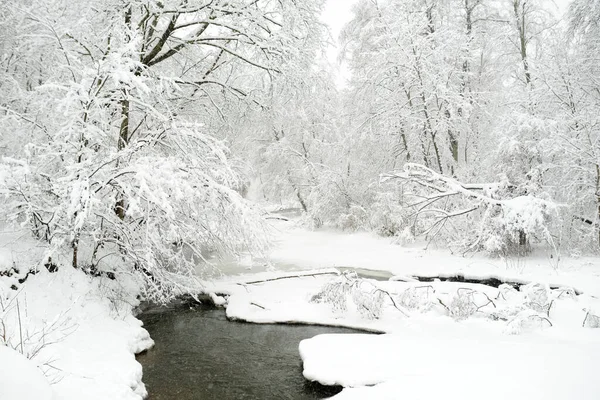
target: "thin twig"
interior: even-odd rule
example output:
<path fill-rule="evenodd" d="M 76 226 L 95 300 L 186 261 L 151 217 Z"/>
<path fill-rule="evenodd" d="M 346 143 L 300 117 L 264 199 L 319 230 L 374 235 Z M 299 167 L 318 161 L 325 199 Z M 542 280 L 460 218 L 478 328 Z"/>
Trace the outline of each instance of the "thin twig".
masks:
<path fill-rule="evenodd" d="M 374 291 L 377 292 L 381 292 L 387 295 L 391 301 L 394 307 L 399 311 L 405 316 L 408 317 L 409 315 L 397 305 L 391 294 L 383 289 L 378 288 Z"/>
<path fill-rule="evenodd" d="M 585 327 L 586 322 L 588 317 L 590 313 L 588 310 L 582 324 L 582 327 Z"/>
<path fill-rule="evenodd" d="M 257 307 L 262 309 L 265 310 L 266 310 L 266 308 L 256 303 L 252 302 L 250 304 Z"/>
<path fill-rule="evenodd" d="M 16 302 L 18 319 L 19 330 L 20 340 L 21 354 L 24 355 L 23 344 L 22 328 L 22 324 L 20 312 L 19 300 L 17 298 Z"/>

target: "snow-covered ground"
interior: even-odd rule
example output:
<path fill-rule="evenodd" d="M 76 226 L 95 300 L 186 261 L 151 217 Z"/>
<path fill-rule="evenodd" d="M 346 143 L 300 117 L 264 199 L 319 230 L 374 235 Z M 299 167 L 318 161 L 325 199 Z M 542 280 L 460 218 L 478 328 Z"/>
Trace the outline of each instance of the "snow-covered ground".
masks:
<path fill-rule="evenodd" d="M 53 399 L 58 400 L 105 399 L 126 400 L 140 400 L 147 394 L 142 379 L 142 367 L 135 359 L 135 354 L 154 345 L 147 332 L 132 314 L 132 309 L 138 303 L 134 295 L 127 295 L 120 285 L 128 284 L 124 278 L 120 283 L 106 279 L 93 278 L 70 268 L 63 268 L 53 274 L 42 268 L 38 274 L 29 276 L 23 284 L 19 284 L 18 278 L 0 278 L 0 399 L 5 400 Z M 5 271 L 13 266 L 23 269 L 38 255 L 32 243 L 22 239 L 16 242 L 4 242 L 0 249 L 0 271 Z M 11 289 L 14 284 L 17 290 Z"/>
<path fill-rule="evenodd" d="M 600 398 L 600 384 L 596 376 L 600 366 L 600 344 L 597 339 L 583 340 L 569 340 L 542 334 L 523 336 L 507 336 L 468 330 L 459 333 L 445 330 L 440 332 L 414 332 L 407 330 L 400 334 L 380 335 L 322 335 L 303 341 L 300 346 L 300 352 L 304 362 L 304 374 L 306 378 L 328 384 L 340 384 L 346 387 L 335 399 L 389 399 L 408 398 L 417 400 L 432 399 L 521 399 L 525 400 L 580 399 L 592 400 Z"/>
<path fill-rule="evenodd" d="M 231 318 L 261 323 L 277 322 L 310 323 L 360 328 L 369 331 L 387 333 L 383 335 L 323 335 L 301 342 L 298 348 L 304 364 L 304 377 L 328 385 L 338 384 L 347 388 L 335 399 L 397 399 L 399 394 L 416 399 L 488 399 L 600 399 L 600 383 L 595 376 L 600 367 L 600 328 L 598 313 L 600 303 L 598 299 L 585 294 L 577 296 L 568 287 L 552 290 L 545 285 L 531 283 L 516 290 L 507 285 L 494 288 L 483 285 L 451 282 L 384 282 L 357 278 L 347 274 L 308 276 L 247 284 L 223 285 L 221 291 L 230 293 L 227 315 Z M 273 279 L 264 274 L 263 279 Z"/>
<path fill-rule="evenodd" d="M 373 233 L 363 232 L 350 233 L 326 229 L 312 231 L 296 225 L 296 220 L 286 221 L 273 221 L 274 231 L 274 246 L 266 259 L 262 258 L 253 259 L 248 255 L 236 261 L 228 260 L 217 265 L 225 275 L 225 280 L 232 276 L 239 280 L 244 280 L 244 275 L 254 275 L 258 272 L 311 270 L 316 269 L 345 267 L 377 271 L 385 271 L 392 275 L 408 276 L 412 275 L 429 276 L 462 274 L 466 277 L 496 277 L 504 280 L 545 283 L 552 285 L 569 286 L 588 294 L 600 297 L 600 259 L 593 257 L 582 257 L 562 256 L 558 258 L 549 251 L 538 250 L 533 255 L 525 257 L 492 258 L 480 253 L 463 256 L 452 254 L 448 249 L 425 248 L 424 244 L 417 243 L 401 246 L 395 243 L 393 238 L 380 237 Z"/>
<path fill-rule="evenodd" d="M 51 400 L 53 395 L 51 386 L 42 372 L 22 354 L 6 346 L 0 346 L 0 398 L 5 399 L 24 399 Z"/>
<path fill-rule="evenodd" d="M 505 260 L 487 258 L 481 255 L 463 257 L 451 255 L 447 250 L 424 250 L 418 246 L 400 247 L 388 239 L 365 233 L 346 234 L 325 230 L 313 232 L 294 227 L 292 223 L 278 222 L 280 238 L 268 261 L 257 260 L 252 268 L 255 272 L 226 277 L 213 283 L 212 290 L 228 295 L 227 317 L 253 322 L 308 323 L 353 327 L 385 335 L 323 335 L 300 342 L 299 351 L 304 363 L 304 377 L 328 385 L 337 384 L 347 387 L 335 399 L 397 399 L 400 395 L 416 399 L 460 398 L 521 399 L 600 399 L 600 384 L 594 375 L 600 368 L 600 329 L 591 329 L 600 327 L 600 260 L 593 258 L 564 258 L 560 262 L 540 254 L 528 258 Z M 498 288 L 472 283 L 411 281 L 410 276 L 449 276 L 458 273 L 470 277 L 494 277 L 523 284 L 517 289 L 503 284 Z M 363 279 L 351 273 L 339 274 L 335 267 L 348 267 L 377 271 L 378 276 L 394 276 L 401 280 L 386 281 Z M 268 268 L 287 271 L 268 272 Z"/>
<path fill-rule="evenodd" d="M 215 293 L 227 294 L 227 317 L 260 323 L 278 322 L 309 323 L 354 327 L 384 335 L 322 335 L 299 343 L 305 378 L 327 384 L 339 384 L 346 387 L 336 398 L 398 398 L 398 393 L 417 399 L 457 398 L 578 399 L 600 399 L 600 385 L 593 375 L 600 367 L 600 329 L 590 329 L 600 326 L 600 260 L 590 257 L 554 259 L 540 253 L 530 258 L 503 260 L 477 255 L 469 257 L 454 256 L 447 250 L 427 249 L 417 245 L 403 247 L 370 233 L 345 233 L 329 230 L 308 231 L 289 221 L 273 221 L 278 236 L 268 258 L 245 257 L 220 263 L 225 276 L 206 285 Z M 0 353 L 0 368 L 6 381 L 16 382 L 33 367 L 42 372 L 37 387 L 42 394 L 49 384 L 55 399 L 99 399 L 140 399 L 146 395 L 140 366 L 133 356 L 153 343 L 131 311 L 138 304 L 134 296 L 125 296 L 115 281 L 90 277 L 65 267 L 54 274 L 43 269 L 20 286 L 17 278 L 0 278 L 0 327 L 13 351 Z M 498 288 L 473 283 L 413 281 L 410 276 L 448 276 L 459 273 L 469 277 L 493 277 L 524 283 L 518 290 L 506 284 Z M 39 256 L 30 245 L 22 240 L 0 247 L 0 270 L 7 270 L 14 264 Z M 396 281 L 363 279 L 350 272 L 339 274 L 342 268 L 369 270 L 381 277 L 395 276 Z M 28 398 L 14 394 L 14 386 L 0 384 L 0 400 Z M 16 353 L 24 353 L 19 367 L 12 367 Z"/>

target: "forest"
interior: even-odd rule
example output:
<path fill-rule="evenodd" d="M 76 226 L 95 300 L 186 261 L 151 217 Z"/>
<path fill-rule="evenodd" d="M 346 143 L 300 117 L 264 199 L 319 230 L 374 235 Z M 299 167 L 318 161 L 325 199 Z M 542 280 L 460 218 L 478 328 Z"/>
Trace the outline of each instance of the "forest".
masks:
<path fill-rule="evenodd" d="M 544 277 L 555 283 L 566 259 L 593 266 L 576 280 L 596 279 L 589 285 L 600 290 L 600 0 L 356 0 L 338 38 L 321 18 L 326 0 L 4 0 L 0 5 L 0 342 L 33 359 L 49 345 L 38 343 L 52 333 L 66 339 L 72 329 L 61 311 L 71 306 L 60 303 L 54 322 L 31 322 L 30 349 L 26 355 L 18 297 L 31 284 L 30 302 L 36 295 L 58 296 L 98 290 L 98 301 L 113 304 L 130 328 L 140 300 L 163 305 L 190 293 L 219 298 L 211 282 L 229 274 L 220 260 L 229 258 L 267 266 L 268 271 L 279 270 L 271 253 L 279 248 L 277 222 L 289 222 L 284 210 L 295 210 L 294 228 L 307 232 L 333 232 L 341 237 L 363 237 L 401 251 L 417 248 L 470 260 L 472 257 L 524 268 L 531 259 L 544 259 Z M 51 295 L 45 290 L 53 274 L 65 274 L 64 288 Z M 600 317 L 587 307 L 583 324 L 600 324 Z M 364 301 L 388 302 L 371 290 Z M 37 361 L 47 377 L 53 374 L 48 361 Z M 333 61 L 326 53 L 334 45 L 338 56 Z M 350 291 L 361 287 L 352 277 L 347 288 Z M 552 325 L 550 300 L 545 319 Z M 38 336 L 42 326 L 57 328 Z M 390 289 L 384 290 L 398 310 Z"/>

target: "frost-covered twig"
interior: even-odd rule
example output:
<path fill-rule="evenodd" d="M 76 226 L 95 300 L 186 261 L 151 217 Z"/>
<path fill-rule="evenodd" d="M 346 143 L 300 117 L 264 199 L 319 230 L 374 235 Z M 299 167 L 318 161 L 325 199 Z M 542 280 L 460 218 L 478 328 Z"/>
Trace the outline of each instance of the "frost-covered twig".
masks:
<path fill-rule="evenodd" d="M 531 315 L 530 314 L 529 318 L 539 318 L 541 320 L 545 320 L 550 326 L 551 328 L 553 325 L 552 323 L 548 318 L 535 314 Z"/>
<path fill-rule="evenodd" d="M 398 306 L 393 297 L 390 293 L 382 289 L 378 288 L 374 291 L 376 292 L 380 292 L 386 294 L 391 301 L 394 307 L 399 311 L 405 316 L 407 317 L 409 316 L 407 312 Z"/>

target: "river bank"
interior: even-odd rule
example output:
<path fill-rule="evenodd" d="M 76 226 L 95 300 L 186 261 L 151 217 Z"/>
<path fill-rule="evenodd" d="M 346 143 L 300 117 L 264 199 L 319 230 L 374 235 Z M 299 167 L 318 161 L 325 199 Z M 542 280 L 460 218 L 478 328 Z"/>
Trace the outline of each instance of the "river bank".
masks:
<path fill-rule="evenodd" d="M 401 247 L 390 240 L 366 233 L 345 233 L 328 230 L 309 231 L 289 221 L 273 221 L 279 236 L 267 258 L 254 258 L 248 255 L 215 266 L 225 273 L 219 279 L 204 283 L 205 294 L 214 302 L 225 305 L 227 319 L 259 323 L 312 324 L 353 328 L 413 338 L 413 348 L 426 348 L 433 344 L 442 344 L 463 337 L 485 345 L 472 347 L 479 353 L 485 353 L 507 341 L 517 341 L 527 349 L 529 343 L 545 342 L 560 358 L 564 354 L 587 354 L 592 361 L 600 358 L 600 330 L 596 329 L 600 291 L 600 260 L 591 257 L 564 258 L 556 265 L 541 252 L 529 258 L 507 260 L 487 258 L 481 255 L 466 258 L 453 255 L 446 250 L 424 249 L 415 245 Z M 3 303 L 2 318 L 9 330 L 10 347 L 19 348 L 19 327 L 26 333 L 23 350 L 46 376 L 57 399 L 81 399 L 81 393 L 86 393 L 86 399 L 141 400 L 147 393 L 135 354 L 151 347 L 154 342 L 133 314 L 138 304 L 136 283 L 122 276 L 116 281 L 104 278 L 92 278 L 79 271 L 66 268 L 53 273 L 43 270 L 13 291 L 14 279 L 0 278 L 0 293 Z M 384 345 L 374 344 L 367 346 L 373 359 L 344 358 L 341 349 L 331 344 L 338 339 L 325 335 L 314 341 L 302 335 L 295 338 L 295 347 L 288 343 L 289 354 L 296 353 L 295 379 L 347 386 L 337 397 L 359 396 L 385 398 L 385 392 L 399 390 L 410 366 L 428 360 L 425 364 L 447 365 L 448 355 L 417 352 L 389 358 L 376 358 Z M 558 383 L 553 392 L 559 393 L 579 376 L 584 384 L 587 370 L 597 370 L 598 366 L 579 358 L 571 360 L 563 378 L 536 373 L 536 377 Z M 507 356 L 499 361 L 507 370 L 494 372 L 502 379 L 509 379 L 512 363 L 530 364 L 533 371 L 544 371 L 542 352 L 516 355 L 506 347 Z M 362 365 L 381 372 L 364 381 L 354 379 L 340 363 L 359 371 Z M 442 369 L 425 369 L 422 375 L 441 380 Z M 323 368 L 299 369 L 301 355 L 305 365 L 319 365 Z M 3 257 L 8 266 L 15 258 L 15 252 Z M 26 260 L 25 247 L 21 246 L 18 260 Z M 494 285 L 472 283 L 474 279 L 501 284 Z M 460 276 L 463 281 L 441 281 L 452 276 Z M 348 343 L 348 347 L 362 346 L 357 339 Z M 358 267 L 361 276 L 348 275 Z M 182 342 L 181 354 L 191 348 Z M 465 361 L 462 373 L 471 374 Z M 428 278 L 429 282 L 420 282 L 414 277 Z M 501 285 L 506 281 L 521 286 Z M 378 279 L 362 279 L 370 274 Z M 458 348 L 468 348 L 463 340 Z"/>
<path fill-rule="evenodd" d="M 353 330 L 336 328 L 242 323 L 228 320 L 223 309 L 218 309 L 211 306 L 198 305 L 193 307 L 156 308 L 148 310 L 139 316 L 156 343 L 155 347 L 137 356 L 144 369 L 144 382 L 152 400 L 190 399 L 322 399 L 337 394 L 343 389 L 339 386 L 329 387 L 307 381 L 302 375 L 302 364 L 298 352 L 298 343 L 302 340 L 324 333 L 357 333 Z"/>

